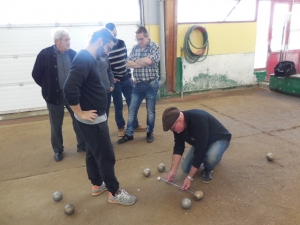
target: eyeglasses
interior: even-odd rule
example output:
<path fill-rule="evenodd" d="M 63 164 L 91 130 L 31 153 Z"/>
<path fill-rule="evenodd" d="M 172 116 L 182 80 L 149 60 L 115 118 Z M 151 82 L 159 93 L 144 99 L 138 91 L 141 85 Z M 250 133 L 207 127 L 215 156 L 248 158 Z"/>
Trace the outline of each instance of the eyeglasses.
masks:
<path fill-rule="evenodd" d="M 135 40 L 138 42 L 142 42 L 145 38 L 136 38 Z"/>
<path fill-rule="evenodd" d="M 179 119 L 177 119 L 173 126 L 170 128 L 171 129 L 169 130 L 173 132 L 176 126 L 179 121 Z"/>

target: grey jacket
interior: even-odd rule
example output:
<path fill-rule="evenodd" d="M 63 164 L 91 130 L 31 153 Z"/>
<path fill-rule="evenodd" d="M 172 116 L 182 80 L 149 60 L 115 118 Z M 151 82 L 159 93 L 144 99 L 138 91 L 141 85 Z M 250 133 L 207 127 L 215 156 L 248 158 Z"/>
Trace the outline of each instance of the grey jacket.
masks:
<path fill-rule="evenodd" d="M 111 87 L 114 88 L 114 76 L 111 69 L 110 63 L 108 59 L 108 57 L 100 57 L 100 58 L 97 62 L 100 72 L 101 78 L 101 80 L 108 94 L 109 91 L 110 93 L 110 89 Z"/>

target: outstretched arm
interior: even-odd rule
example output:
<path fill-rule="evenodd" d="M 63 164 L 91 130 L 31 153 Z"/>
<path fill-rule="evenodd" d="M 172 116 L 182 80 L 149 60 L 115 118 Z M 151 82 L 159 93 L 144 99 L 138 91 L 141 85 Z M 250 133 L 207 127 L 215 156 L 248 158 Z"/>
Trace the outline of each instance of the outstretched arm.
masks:
<path fill-rule="evenodd" d="M 198 169 L 193 166 L 192 166 L 188 175 L 185 179 L 183 184 L 181 188 L 183 190 L 188 190 L 190 188 L 192 180 L 195 174 L 198 170 Z"/>
<path fill-rule="evenodd" d="M 182 156 L 177 154 L 173 154 L 172 163 L 170 171 L 167 175 L 166 178 L 167 181 L 171 182 L 174 178 L 176 174 L 179 164 L 181 160 Z"/>

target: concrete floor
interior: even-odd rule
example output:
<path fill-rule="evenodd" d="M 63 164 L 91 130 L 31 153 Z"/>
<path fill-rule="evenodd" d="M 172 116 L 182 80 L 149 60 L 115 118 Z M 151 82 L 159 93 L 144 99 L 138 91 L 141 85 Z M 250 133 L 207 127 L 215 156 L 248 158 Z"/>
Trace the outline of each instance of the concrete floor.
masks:
<path fill-rule="evenodd" d="M 77 153 L 74 133 L 72 129 L 70 117 L 66 116 L 63 129 L 64 136 L 65 156 L 64 160 L 58 163 L 54 161 L 49 136 L 49 122 L 47 116 L 38 116 L 31 118 L 0 121 L 1 142 L 0 175 L 0 224 L 106 224 L 181 224 L 190 224 L 241 225 L 266 224 L 270 225 L 285 224 L 300 224 L 300 193 L 299 189 L 300 183 L 299 175 L 300 165 L 300 141 L 299 137 L 300 127 L 300 104 L 298 98 L 254 87 L 249 89 L 218 92 L 211 92 L 177 98 L 162 99 L 157 102 L 157 113 L 154 143 L 147 144 L 144 133 L 136 133 L 133 141 L 120 145 L 116 143 L 118 139 L 114 118 L 114 111 L 112 107 L 109 121 L 110 131 L 117 161 L 115 169 L 121 188 L 138 197 L 137 203 L 129 207 L 107 203 L 108 192 L 96 197 L 91 195 L 91 185 L 87 177 L 85 167 L 85 153 Z M 231 143 L 220 164 L 214 171 L 214 180 L 208 184 L 201 183 L 200 173 L 194 179 L 191 190 L 202 190 L 205 198 L 200 201 L 195 201 L 192 195 L 162 181 L 157 180 L 157 176 L 164 177 L 169 170 L 172 156 L 173 137 L 171 132 L 162 132 L 161 114 L 168 106 L 176 106 L 182 110 L 197 108 L 203 109 L 213 114 L 229 129 L 233 136 Z M 181 201 L 185 197 L 192 199 L 192 207 L 188 210 L 183 210 L 180 205 Z M 64 207 L 68 202 L 75 205 L 75 213 L 70 216 L 64 214 Z M 57 189 L 63 193 L 63 200 L 55 203 L 52 199 L 52 195 Z M 145 105 L 142 105 L 139 114 L 141 124 L 145 125 L 146 117 Z M 174 183 L 181 184 L 185 176 L 179 169 Z M 156 168 L 161 161 L 166 164 L 167 170 L 161 174 Z M 273 162 L 268 162 L 265 157 L 268 152 L 274 153 L 277 159 Z M 142 172 L 147 166 L 153 172 L 149 178 L 143 177 Z"/>

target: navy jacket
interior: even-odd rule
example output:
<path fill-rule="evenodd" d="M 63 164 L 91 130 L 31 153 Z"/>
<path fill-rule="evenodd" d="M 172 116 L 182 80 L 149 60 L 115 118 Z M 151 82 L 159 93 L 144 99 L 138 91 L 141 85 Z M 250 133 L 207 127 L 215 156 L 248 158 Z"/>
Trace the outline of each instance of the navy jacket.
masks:
<path fill-rule="evenodd" d="M 57 60 L 56 55 L 54 52 L 53 45 L 42 50 L 38 55 L 35 62 L 32 73 L 32 76 L 36 83 L 41 87 L 42 95 L 46 102 L 53 104 L 59 104 L 59 96 L 61 92 L 59 86 L 59 82 L 57 64 Z M 75 50 L 70 49 L 67 53 L 68 53 L 70 58 L 72 62 L 76 54 Z"/>
<path fill-rule="evenodd" d="M 97 113 L 100 117 L 106 113 L 107 96 L 107 92 L 102 82 L 99 68 L 96 59 L 86 50 L 81 50 L 77 54 L 72 63 L 69 74 L 64 85 L 64 94 L 65 98 L 70 106 L 80 104 L 82 111 L 97 110 Z"/>
<path fill-rule="evenodd" d="M 174 134 L 175 143 L 173 153 L 174 154 L 182 155 L 184 151 L 186 142 L 192 146 L 194 146 L 194 153 L 195 157 L 192 164 L 195 168 L 199 168 L 204 158 L 209 146 L 213 143 L 219 140 L 224 140 L 231 141 L 231 134 L 217 119 L 207 112 L 202 110 L 196 109 L 188 110 L 182 112 L 185 118 L 186 127 L 184 131 L 180 133 L 173 132 Z"/>

